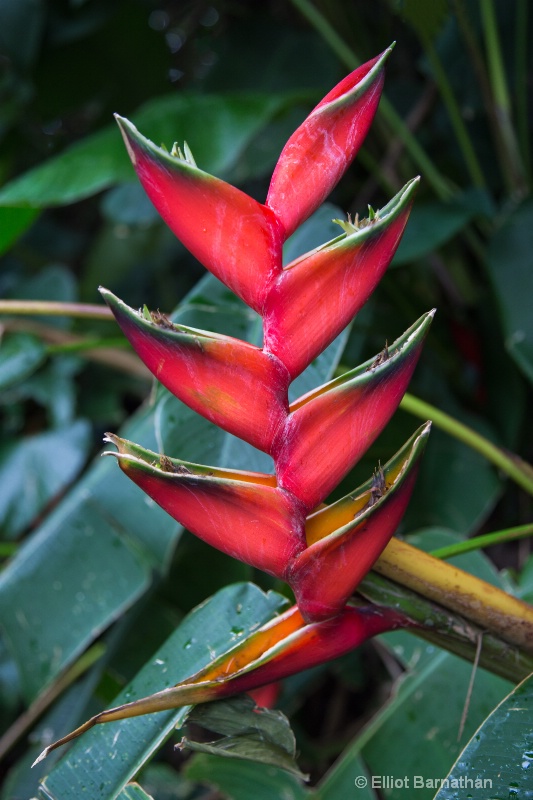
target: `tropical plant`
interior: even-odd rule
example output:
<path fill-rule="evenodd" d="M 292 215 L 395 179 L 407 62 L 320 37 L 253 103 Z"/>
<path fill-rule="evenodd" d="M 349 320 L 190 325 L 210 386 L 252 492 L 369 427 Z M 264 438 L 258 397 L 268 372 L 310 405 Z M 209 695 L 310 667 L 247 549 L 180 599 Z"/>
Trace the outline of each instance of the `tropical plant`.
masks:
<path fill-rule="evenodd" d="M 263 319 L 263 346 L 176 324 L 159 312 L 133 311 L 105 289 L 101 291 L 126 336 L 149 369 L 174 395 L 217 425 L 273 457 L 275 475 L 197 465 L 147 450 L 110 433 L 105 438 L 116 446 L 120 468 L 169 514 L 207 543 L 289 584 L 298 604 L 239 644 L 182 685 L 96 716 L 74 735 L 95 724 L 221 697 L 269 683 L 347 652 L 370 636 L 401 626 L 403 617 L 388 609 L 356 608 L 346 604 L 399 525 L 414 485 L 414 478 L 430 427 L 426 425 L 362 486 L 328 507 L 324 501 L 382 431 L 400 402 L 417 361 L 433 313 L 428 314 L 372 360 L 289 403 L 288 386 L 329 345 L 364 304 L 393 258 L 408 217 L 415 182 L 410 184 L 384 208 L 361 221 L 341 223 L 345 233 L 282 267 L 282 244 L 325 199 L 354 158 L 374 116 L 381 92 L 386 52 L 349 75 L 323 99 L 288 141 L 276 165 L 265 205 L 197 168 L 189 148 L 161 151 L 125 120 L 118 119 L 130 157 L 152 202 L 189 250 Z"/>
<path fill-rule="evenodd" d="M 214 177 L 198 169 L 187 145 L 167 151 L 154 145 L 126 120 L 118 118 L 131 159 L 152 202 L 180 241 L 214 276 L 202 278 L 173 312 L 168 272 L 160 265 L 170 257 L 193 284 L 196 268 L 130 182 L 111 190 L 101 205 L 109 225 L 95 240 L 80 285 L 87 301 L 97 274 L 107 306 L 77 303 L 65 271 L 55 266 L 24 286 L 13 278 L 26 253 L 38 252 L 39 233 L 62 214 L 44 216 L 6 262 L 6 323 L 0 361 L 7 440 L 0 461 L 6 561 L 0 580 L 3 634 L 2 715 L 13 721 L 19 696 L 30 706 L 1 740 L 6 752 L 50 705 L 33 746 L 11 769 L 2 800 L 33 794 L 63 800 L 84 794 L 93 798 L 197 796 L 204 781 L 231 797 L 333 797 L 357 791 L 374 800 L 376 790 L 387 797 L 452 797 L 456 788 L 526 788 L 532 742 L 519 713 L 532 693 L 527 679 L 494 711 L 441 787 L 460 749 L 455 732 L 465 740 L 516 682 L 532 672 L 532 610 L 478 555 L 460 557 L 462 570 L 445 562 L 451 555 L 531 533 L 529 524 L 464 541 L 442 529 L 409 533 L 421 525 L 444 525 L 462 535 L 477 530 L 494 504 L 501 485 L 476 450 L 530 493 L 532 468 L 490 441 L 489 416 L 508 445 L 516 444 L 525 394 L 509 359 L 529 375 L 527 318 L 522 339 L 509 335 L 519 323 L 521 308 L 513 306 L 515 270 L 504 293 L 498 272 L 503 261 L 520 264 L 518 243 L 527 227 L 527 138 L 510 116 L 494 12 L 490 1 L 480 15 L 491 71 L 488 80 L 477 45 L 477 14 L 459 2 L 449 14 L 439 3 L 425 16 L 406 3 L 403 16 L 417 36 L 445 104 L 430 119 L 437 130 L 446 109 L 452 130 L 428 160 L 429 125 L 418 143 L 387 102 L 382 102 L 375 128 L 379 138 L 396 135 L 383 162 L 373 142 L 358 154 L 368 176 L 364 206 L 380 184 L 397 195 L 365 218 L 336 219 L 343 213 L 322 203 L 329 193 L 346 198 L 335 185 L 362 143 L 378 104 L 387 53 L 354 70 L 310 112 L 279 156 L 264 205 L 251 198 L 293 124 L 292 110 L 311 99 L 305 92 L 228 95 L 186 94 L 152 102 L 134 116 L 140 128 L 169 143 L 177 130 Z M 0 194 L 4 248 L 35 220 L 38 207 L 66 203 L 128 178 L 131 170 L 118 151 L 116 130 L 99 133 L 7 185 Z M 451 25 L 458 25 L 483 83 L 486 105 L 504 113 L 489 115 L 504 182 L 488 181 L 483 147 L 475 148 L 440 63 Z M 142 396 L 148 372 L 107 333 L 113 317 L 158 382 L 147 402 L 109 441 L 128 482 L 108 457 L 94 464 L 57 506 L 46 506 L 78 472 L 90 445 L 89 426 L 75 410 L 74 386 L 94 426 L 121 422 L 120 396 Z M 497 301 L 482 327 L 486 334 L 499 314 L 509 334 L 506 361 L 494 335 L 486 340 L 504 373 L 480 383 L 480 356 L 456 297 L 475 303 L 467 254 L 483 264 L 485 246 Z M 426 314 L 391 345 L 384 341 L 405 317 L 410 322 L 433 304 L 442 308 L 415 379 L 417 390 L 453 415 L 405 393 L 433 314 Z M 520 763 L 491 768 L 478 741 L 493 740 L 496 729 L 523 754 Z M 180 747 L 201 751 L 185 763 L 186 780 L 168 766 L 177 756 L 150 757 L 178 728 L 187 734 Z M 331 25 L 306 1 L 293 3 L 347 63 L 353 59 Z M 315 691 L 327 709 L 320 740 L 313 742 L 309 722 L 293 709 Z M 406 512 L 430 426 L 413 433 L 408 416 L 393 415 L 397 406 L 448 431 L 431 436 L 415 496 Z M 375 714 L 375 688 L 385 677 L 403 673 L 398 693 Z M 291 716 L 299 745 L 282 714 L 258 708 L 245 698 L 219 699 L 268 684 L 254 696 L 261 707 L 276 701 Z M 355 675 L 366 697 L 362 715 L 347 708 L 340 725 L 330 717 L 353 693 Z M 32 312 L 80 320 L 76 333 L 27 318 Z M 303 769 L 312 769 L 316 789 L 303 788 L 294 754 L 298 745 Z M 44 519 L 20 549 L 14 542 L 39 513 Z M 415 164 L 422 173 L 425 189 L 413 207 L 416 180 L 407 182 Z M 197 18 L 199 30 L 217 26 L 217 10 Z M 40 428 L 32 403 L 47 409 L 50 428 Z M 16 502 L 34 481 L 40 490 L 29 504 Z M 28 764 L 43 747 L 50 756 L 29 773 Z M 223 737 L 207 743 L 198 737 L 198 725 Z M 166 310 L 131 309 L 116 296 Z M 421 281 L 420 258 L 431 264 L 433 279 Z M 509 505 L 491 518 L 520 521 Z M 55 746 L 83 734 L 64 757 Z M 524 7 L 519 6 L 516 35 L 523 43 Z M 473 373 L 452 377 L 462 356 Z M 505 415 L 494 403 L 505 382 Z M 103 374 L 92 359 L 106 360 L 115 370 Z M 392 261 L 415 265 L 384 274 Z M 363 641 L 389 630 L 373 649 Z M 105 16 L 91 21 L 86 32 L 107 24 Z M 325 769 L 344 747 L 344 754 L 324 777 Z M 327 694 L 334 673 L 341 688 Z M 432 251 L 445 242 L 443 262 Z M 97 271 L 103 255 L 111 274 Z M 521 576 L 523 594 L 528 588 L 528 568 Z M 394 255 L 410 213 L 405 240 Z M 362 732 L 361 715 L 374 718 Z M 327 746 L 333 730 L 342 740 Z M 462 229 L 461 245 L 450 238 Z"/>

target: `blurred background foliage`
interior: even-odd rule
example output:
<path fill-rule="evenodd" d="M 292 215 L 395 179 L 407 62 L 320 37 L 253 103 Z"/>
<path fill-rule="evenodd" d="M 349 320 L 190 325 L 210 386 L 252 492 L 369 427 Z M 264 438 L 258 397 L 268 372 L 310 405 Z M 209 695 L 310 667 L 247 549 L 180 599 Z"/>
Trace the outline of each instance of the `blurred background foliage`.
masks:
<path fill-rule="evenodd" d="M 397 41 L 388 64 L 384 98 L 364 148 L 316 221 L 291 246 L 302 252 L 337 234 L 330 218 L 380 207 L 409 179 L 420 172 L 423 179 L 409 226 L 389 273 L 345 337 L 306 380 L 317 385 L 340 363 L 348 368 L 378 352 L 431 306 L 439 310 L 410 391 L 523 459 L 532 459 L 533 299 L 533 203 L 531 199 L 531 9 L 526 0 L 374 0 L 272 0 L 262 3 L 239 0 L 3 0 L 0 7 L 0 298 L 96 304 L 101 283 L 132 305 L 175 311 L 181 322 L 254 338 L 256 323 L 210 281 L 197 285 L 204 273 L 159 219 L 137 183 L 111 114 L 127 115 L 155 143 L 188 142 L 200 167 L 240 186 L 261 201 L 266 195 L 269 177 L 285 140 L 318 100 L 348 71 Z M 253 579 L 264 589 L 276 588 L 265 577 L 209 549 L 137 498 L 110 463 L 89 466 L 105 431 L 126 427 L 132 438 L 182 458 L 244 468 L 266 468 L 256 455 L 201 425 L 153 385 L 107 318 L 14 314 L 0 316 L 0 555 L 0 608 L 4 637 L 0 642 L 0 719 L 7 730 L 30 705 L 21 740 L 13 734 L 5 760 L 3 800 L 30 797 L 47 768 L 29 773 L 27 733 L 39 717 L 39 698 L 48 715 L 33 736 L 41 744 L 48 728 L 59 734 L 114 696 L 149 659 L 187 611 L 230 582 Z M 434 431 L 402 533 L 439 543 L 521 525 L 531 520 L 531 497 L 470 447 L 440 430 Z M 401 642 L 402 659 L 391 645 L 370 646 L 329 668 L 294 680 L 279 700 L 296 730 L 301 765 L 316 781 L 372 715 L 409 663 L 406 640 Z M 203 797 L 197 776 L 217 773 L 209 755 L 194 756 L 186 779 L 177 775 L 183 759 L 167 746 L 145 773 L 145 789 L 158 799 Z M 418 424 L 404 408 L 338 491 L 348 491 L 395 451 Z M 530 546 L 528 541 L 491 549 L 491 560 L 529 588 Z M 381 737 L 390 737 L 384 725 L 357 748 L 376 771 Z M 52 704 L 84 651 L 82 689 Z M 236 798 L 238 779 L 222 770 L 212 783 Z M 421 648 L 434 677 L 443 680 L 449 666 Z M 469 724 L 471 733 L 493 706 L 474 701 Z M 438 752 L 440 775 L 452 765 L 458 744 Z M 421 713 L 412 724 L 412 738 L 423 738 L 431 720 Z M 325 784 L 324 797 L 343 787 L 341 777 Z M 477 555 L 471 571 L 492 569 L 485 558 Z M 390 718 L 407 726 L 405 703 Z M 483 696 L 499 700 L 503 690 L 491 684 Z M 467 689 L 458 681 L 457 706 Z"/>

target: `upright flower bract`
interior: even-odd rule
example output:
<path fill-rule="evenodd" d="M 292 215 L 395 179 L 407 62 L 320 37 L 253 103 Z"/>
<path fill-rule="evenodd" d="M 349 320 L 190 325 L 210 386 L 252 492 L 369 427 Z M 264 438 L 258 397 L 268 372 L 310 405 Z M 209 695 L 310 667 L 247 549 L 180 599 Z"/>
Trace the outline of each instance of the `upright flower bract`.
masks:
<path fill-rule="evenodd" d="M 374 634 L 403 624 L 395 612 L 350 606 L 349 598 L 396 531 L 408 503 L 430 427 L 424 424 L 394 457 L 356 490 L 329 506 L 323 502 L 378 436 L 398 406 L 414 370 L 433 315 L 431 310 L 394 342 L 361 366 L 289 403 L 288 386 L 336 337 L 369 298 L 394 256 L 412 206 L 417 180 L 411 181 L 385 207 L 360 223 L 342 223 L 342 235 L 284 267 L 281 248 L 288 236 L 321 204 L 354 158 L 377 111 L 389 49 L 345 78 L 320 102 L 285 145 L 275 169 L 265 205 L 198 168 L 187 149 L 185 158 L 176 146 L 170 154 L 143 137 L 129 121 L 117 117 L 130 157 L 146 192 L 165 221 L 194 256 L 263 318 L 263 348 L 233 338 L 174 324 L 159 312 L 136 312 L 105 289 L 100 290 L 126 337 L 155 377 L 194 411 L 273 457 L 274 475 L 198 465 L 146 449 L 108 433 L 122 471 L 179 522 L 206 542 L 290 584 L 298 604 L 184 684 L 96 717 L 57 745 L 97 723 L 222 696 L 235 691 L 248 690 L 346 652 Z"/>

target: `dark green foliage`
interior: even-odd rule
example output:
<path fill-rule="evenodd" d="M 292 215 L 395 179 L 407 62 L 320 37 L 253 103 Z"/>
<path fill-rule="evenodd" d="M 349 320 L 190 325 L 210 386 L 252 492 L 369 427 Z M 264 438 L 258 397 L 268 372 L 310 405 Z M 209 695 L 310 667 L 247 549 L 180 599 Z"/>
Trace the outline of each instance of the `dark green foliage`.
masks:
<path fill-rule="evenodd" d="M 290 771 L 202 753 L 185 760 L 171 748 L 184 735 L 193 740 L 196 728 L 173 731 L 188 715 L 182 711 L 129 722 L 115 746 L 113 726 L 101 726 L 92 756 L 83 737 L 62 765 L 46 760 L 31 773 L 28 765 L 49 738 L 56 738 L 134 686 L 143 693 L 161 688 L 154 665 L 162 651 L 172 664 L 172 682 L 185 677 L 231 643 L 236 597 L 245 596 L 247 627 L 266 620 L 282 602 L 283 587 L 191 539 L 120 474 L 114 461 L 97 457 L 107 429 L 186 460 L 269 471 L 270 460 L 194 415 L 138 369 L 112 321 L 22 314 L 0 316 L 0 555 L 0 719 L 5 730 L 44 693 L 43 718 L 35 717 L 5 757 L 0 800 L 81 797 L 88 780 L 90 800 L 213 797 L 205 783 L 232 798 L 329 800 L 353 795 L 356 776 L 415 774 L 444 779 L 469 737 L 511 687 L 486 672 L 476 676 L 464 735 L 456 742 L 471 668 L 445 652 L 398 632 L 340 664 L 291 679 L 279 699 L 296 733 L 299 769 L 312 775 L 307 788 Z M 0 5 L 0 298 L 95 303 L 99 283 L 118 293 L 130 305 L 158 309 L 183 323 L 260 342 L 259 320 L 203 270 L 165 228 L 137 184 L 111 113 L 127 113 L 148 137 L 169 147 L 186 139 L 200 167 L 238 185 L 262 202 L 282 144 L 317 100 L 350 69 L 324 25 L 308 21 L 304 2 L 153 2 L 149 0 L 4 0 Z M 398 40 L 387 68 L 385 102 L 359 158 L 322 210 L 287 243 L 286 261 L 338 234 L 330 219 L 381 207 L 401 185 L 421 171 L 423 179 L 410 224 L 390 272 L 352 326 L 294 384 L 295 397 L 327 379 L 341 362 L 350 368 L 380 350 L 433 305 L 438 313 L 410 391 L 530 462 L 533 454 L 530 417 L 533 370 L 533 206 L 530 198 L 531 10 L 525 0 L 486 2 L 495 12 L 507 94 L 496 96 L 495 58 L 480 4 L 463 0 L 449 3 L 314 0 L 314 6 L 361 62 Z M 437 430 L 429 443 L 416 492 L 401 531 L 418 545 L 523 525 L 531 518 L 531 499 L 465 444 Z M 402 410 L 337 492 L 340 496 L 368 477 L 379 461 L 384 463 L 419 423 Z M 531 695 L 527 683 L 484 723 L 481 741 L 497 733 L 509 753 L 524 730 L 510 724 L 509 707 Z M 498 567 L 524 573 L 524 590 L 531 586 L 530 544 L 508 545 L 493 552 Z M 58 698 L 45 695 L 96 641 L 106 653 Z M 392 112 L 405 119 L 435 173 L 425 172 Z M 477 554 L 464 568 L 499 582 L 485 558 Z M 477 765 L 484 751 L 473 739 L 463 762 Z M 293 770 L 284 724 L 277 718 L 286 765 Z M 404 800 L 410 793 L 383 789 L 386 800 Z M 430 800 L 437 790 L 419 789 L 416 800 Z M 112 359 L 104 364 L 93 351 L 98 344 Z M 185 615 L 211 594 L 212 598 L 178 626 Z M 370 784 L 356 796 L 376 800 Z M 229 707 L 229 724 L 239 720 L 239 708 Z M 199 636 L 182 633 L 200 620 Z M 457 132 L 462 125 L 474 159 Z M 238 732 L 204 726 L 226 736 Z M 255 748 L 261 727 L 250 736 Z"/>

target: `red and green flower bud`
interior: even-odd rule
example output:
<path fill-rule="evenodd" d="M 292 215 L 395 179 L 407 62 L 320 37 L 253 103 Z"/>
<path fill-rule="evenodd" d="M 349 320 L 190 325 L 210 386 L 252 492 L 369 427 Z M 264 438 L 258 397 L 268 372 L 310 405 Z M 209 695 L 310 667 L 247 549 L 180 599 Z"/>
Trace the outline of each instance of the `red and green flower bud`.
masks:
<path fill-rule="evenodd" d="M 305 518 L 304 509 L 297 498 L 277 487 L 274 476 L 208 467 L 162 456 L 108 433 L 106 439 L 116 445 L 119 453 L 109 453 L 117 458 L 124 473 L 169 514 L 205 542 L 231 556 L 277 577 L 283 577 L 290 562 L 305 546 L 304 522 Z"/>
<path fill-rule="evenodd" d="M 287 577 L 304 619 L 311 621 L 330 618 L 340 612 L 363 578 L 372 567 L 397 529 L 405 511 L 413 490 L 421 457 L 429 435 L 430 423 L 426 423 L 383 468 L 378 468 L 372 478 L 348 496 L 308 517 L 306 525 L 307 548 L 294 559 Z"/>
<path fill-rule="evenodd" d="M 259 348 L 238 339 L 174 324 L 159 312 L 142 314 L 134 311 L 108 291 L 102 288 L 101 293 L 113 312 L 120 327 L 142 360 L 158 380 L 171 392 L 191 408 L 218 426 L 266 452 L 271 452 L 273 439 L 279 428 L 284 423 L 288 413 L 287 389 L 290 380 L 286 368 L 275 356 L 265 353 Z"/>
<path fill-rule="evenodd" d="M 263 313 L 264 323 L 264 349 L 278 357 L 288 369 L 292 380 L 307 367 L 316 356 L 323 351 L 346 326 L 366 302 L 382 278 L 396 251 L 409 216 L 419 179 L 414 179 L 394 198 L 370 220 L 365 220 L 359 225 L 352 225 L 353 232 L 339 237 L 296 260 L 285 268 L 276 281 L 267 298 Z"/>
<path fill-rule="evenodd" d="M 391 51 L 391 47 L 378 57 L 362 65 L 344 79 L 326 95 L 290 138 L 285 146 L 275 167 L 266 202 L 282 223 L 287 237 L 316 209 L 330 193 L 353 160 L 366 136 L 378 107 L 384 80 L 384 65 Z"/>
<path fill-rule="evenodd" d="M 325 499 L 373 442 L 386 425 L 403 397 L 421 351 L 422 346 L 434 314 L 433 310 L 423 317 L 374 359 L 366 362 L 352 371 L 309 393 L 291 404 L 290 413 L 274 444 L 274 453 L 278 485 L 296 495 L 309 511 Z"/>
<path fill-rule="evenodd" d="M 272 211 L 235 187 L 199 169 L 193 164 L 156 146 L 138 132 L 129 121 L 116 116 L 129 154 L 138 176 L 148 196 L 161 216 L 180 240 L 202 264 L 256 311 L 261 310 L 271 283 L 281 270 L 281 248 L 283 240 L 283 228 Z"/>

